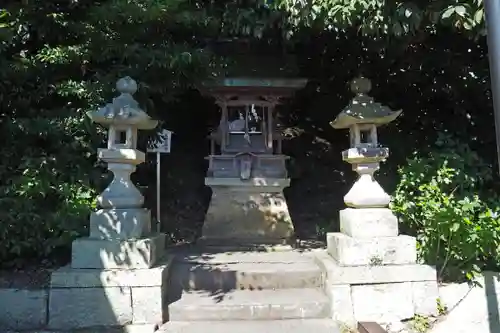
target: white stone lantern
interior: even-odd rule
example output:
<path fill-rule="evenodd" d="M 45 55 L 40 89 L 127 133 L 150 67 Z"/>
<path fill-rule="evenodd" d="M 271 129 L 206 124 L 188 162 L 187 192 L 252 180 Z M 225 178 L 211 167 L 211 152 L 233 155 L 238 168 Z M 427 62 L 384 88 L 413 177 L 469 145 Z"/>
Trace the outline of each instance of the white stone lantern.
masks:
<path fill-rule="evenodd" d="M 144 198 L 130 178 L 137 166 L 145 161 L 145 153 L 137 149 L 137 131 L 156 128 L 157 121 L 152 119 L 139 107 L 138 103 L 132 96 L 137 90 L 137 83 L 128 76 L 117 81 L 116 88 L 120 94 L 110 103 L 94 112 L 87 113 L 93 122 L 100 124 L 108 128 L 108 139 L 107 148 L 98 149 L 98 158 L 106 163 L 109 170 L 113 172 L 113 179 L 106 189 L 97 198 L 100 209 L 90 215 L 90 234 L 88 239 L 83 238 L 75 240 L 73 247 L 72 268 L 147 268 L 152 266 L 163 246 L 165 236 L 160 234 L 154 235 L 151 229 L 151 215 L 148 209 L 143 208 Z"/>
<path fill-rule="evenodd" d="M 390 202 L 390 197 L 377 182 L 373 176 L 379 167 L 379 163 L 387 158 L 389 154 L 388 148 L 380 147 L 377 138 L 377 127 L 389 123 L 399 116 L 401 111 L 394 112 L 387 107 L 377 103 L 367 94 L 371 87 L 370 80 L 361 77 L 351 82 L 351 89 L 356 95 L 350 103 L 331 124 L 334 128 L 350 130 L 350 148 L 342 152 L 343 160 L 351 164 L 359 175 L 358 179 L 344 198 L 347 208 L 340 210 L 339 215 L 340 231 L 327 233 L 327 251 L 330 256 L 324 266 L 331 270 L 327 275 L 335 276 L 328 291 L 332 298 L 342 300 L 331 305 L 335 320 L 346 323 L 366 321 L 385 322 L 410 318 L 416 314 L 427 315 L 434 315 L 436 311 L 435 300 L 438 294 L 435 268 L 417 264 L 417 246 L 415 237 L 399 234 L 398 219 L 387 206 Z M 400 300 L 395 306 L 394 299 Z"/>
<path fill-rule="evenodd" d="M 141 129 L 153 129 L 157 123 L 142 110 L 132 96 L 138 88 L 136 82 L 128 77 L 118 80 L 116 87 L 120 95 L 104 107 L 88 114 L 93 121 L 108 128 L 109 136 L 107 147 L 98 151 L 98 158 L 107 163 L 114 176 L 113 181 L 98 198 L 100 208 L 90 215 L 90 235 L 73 240 L 71 264 L 52 273 L 50 293 L 50 305 L 47 311 L 48 322 L 47 326 L 52 330 L 72 330 L 86 329 L 93 332 L 98 325 L 104 329 L 119 327 L 125 331 L 152 333 L 164 322 L 165 305 L 160 299 L 166 292 L 166 275 L 170 265 L 161 262 L 165 246 L 165 235 L 152 231 L 150 211 L 142 207 L 143 198 L 141 194 L 130 180 L 130 174 L 134 172 L 136 166 L 144 161 L 145 154 L 137 149 L 137 131 Z"/>
<path fill-rule="evenodd" d="M 107 148 L 98 150 L 99 159 L 108 163 L 108 169 L 113 172 L 114 176 L 113 180 L 105 190 L 98 198 L 99 205 L 103 208 L 122 208 L 141 207 L 144 202 L 143 196 L 131 181 L 130 176 L 135 170 L 137 165 L 145 162 L 145 154 L 137 149 L 137 130 L 148 130 L 156 127 L 157 121 L 152 119 L 139 107 L 138 103 L 132 96 L 137 90 L 137 83 L 129 77 L 118 80 L 116 87 L 121 96 L 114 98 L 112 102 L 94 112 L 88 114 L 92 121 L 108 128 L 108 139 Z"/>
<path fill-rule="evenodd" d="M 382 188 L 374 178 L 374 174 L 379 168 L 379 163 L 386 160 L 389 154 L 389 149 L 378 145 L 377 127 L 391 122 L 400 115 L 402 111 L 393 111 L 389 108 L 378 103 L 371 97 L 367 95 L 371 88 L 371 81 L 365 78 L 359 78 L 351 81 L 351 89 L 356 95 L 345 109 L 330 123 L 333 128 L 340 129 L 350 129 L 350 148 L 342 152 L 343 160 L 351 164 L 353 168 L 360 176 L 351 189 L 343 199 L 348 207 L 386 207 L 390 201 L 390 197 Z"/>

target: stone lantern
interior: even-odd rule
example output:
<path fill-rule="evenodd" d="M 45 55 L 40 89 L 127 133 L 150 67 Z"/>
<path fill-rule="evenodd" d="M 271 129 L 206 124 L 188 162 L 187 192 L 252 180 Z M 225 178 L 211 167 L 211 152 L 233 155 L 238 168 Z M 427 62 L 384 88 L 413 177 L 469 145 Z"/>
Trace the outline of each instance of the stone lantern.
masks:
<path fill-rule="evenodd" d="M 169 266 L 161 262 L 165 249 L 165 235 L 152 231 L 150 211 L 142 207 L 144 200 L 143 196 L 130 179 L 137 166 L 145 160 L 145 153 L 137 149 L 137 131 L 156 128 L 157 121 L 150 118 L 140 107 L 132 96 L 137 90 L 137 83 L 128 76 L 117 81 L 116 88 L 120 94 L 110 103 L 94 112 L 88 114 L 92 121 L 108 128 L 108 138 L 107 147 L 98 150 L 98 158 L 107 163 L 108 169 L 113 172 L 114 178 L 106 189 L 97 198 L 99 209 L 90 215 L 90 233 L 88 237 L 79 238 L 73 241 L 71 264 L 52 273 L 48 318 L 49 329 L 60 330 L 70 330 L 120 327 L 125 331 L 154 332 L 157 326 L 163 323 L 165 309 L 161 300 L 166 292 L 165 275 Z"/>
<path fill-rule="evenodd" d="M 145 268 L 152 266 L 155 255 L 153 247 L 145 244 L 163 242 L 163 237 L 159 235 L 151 239 L 151 220 L 150 211 L 142 207 L 144 202 L 144 197 L 130 179 L 131 174 L 136 170 L 136 166 L 145 161 L 145 154 L 137 149 L 137 130 L 148 130 L 156 127 L 157 121 L 152 119 L 139 107 L 138 102 L 131 96 L 137 91 L 137 83 L 128 76 L 117 81 L 116 88 L 120 94 L 110 103 L 94 112 L 88 114 L 92 121 L 108 128 L 108 137 L 107 148 L 98 149 L 98 158 L 107 163 L 107 168 L 114 173 L 113 179 L 106 189 L 96 198 L 101 209 L 91 214 L 89 239 L 78 239 L 73 246 L 73 255 L 72 266 L 76 268 L 116 268 L 126 266 Z M 131 251 L 109 255 L 104 255 L 105 249 L 117 242 L 132 242 L 136 245 L 148 248 L 138 252 Z"/>
<path fill-rule="evenodd" d="M 391 122 L 400 115 L 402 111 L 395 111 L 374 101 L 372 97 L 367 95 L 371 89 L 371 82 L 365 78 L 359 78 L 352 81 L 351 88 L 352 92 L 356 94 L 348 106 L 330 123 L 333 128 L 340 129 L 349 129 L 350 135 L 350 148 L 342 152 L 343 160 L 351 164 L 354 170 L 359 174 L 359 178 L 344 198 L 346 205 L 350 207 L 386 207 L 390 201 L 390 197 L 382 188 L 374 178 L 374 174 L 379 168 L 380 162 L 385 161 L 389 154 L 389 149 L 378 145 L 377 127 Z"/>
<path fill-rule="evenodd" d="M 99 205 L 104 208 L 124 209 L 142 207 L 145 198 L 130 180 L 130 176 L 135 170 L 137 165 L 145 162 L 145 154 L 137 149 L 137 130 L 148 130 L 156 127 L 157 121 L 151 119 L 139 106 L 132 95 L 137 91 L 137 83 L 128 76 L 117 81 L 116 88 L 121 94 L 110 103 L 94 112 L 88 114 L 92 121 L 108 128 L 108 137 L 107 148 L 98 149 L 98 158 L 108 164 L 108 169 L 114 173 L 114 179 L 98 198 Z M 119 237 L 125 237 L 124 233 Z M 127 236 L 138 236 L 131 234 Z"/>
<path fill-rule="evenodd" d="M 389 208 L 390 197 L 377 182 L 372 175 L 378 170 L 380 162 L 386 160 L 389 154 L 388 148 L 380 147 L 377 138 L 377 127 L 389 123 L 399 116 L 402 111 L 392 111 L 387 107 L 375 102 L 368 94 L 372 85 L 366 77 L 352 80 L 351 89 L 356 95 L 348 106 L 330 123 L 334 128 L 350 130 L 350 148 L 342 152 L 343 160 L 351 164 L 359 175 L 358 179 L 344 198 L 347 208 L 340 211 L 340 232 L 327 233 L 327 251 L 329 256 L 323 259 L 330 268 L 327 273 L 329 277 L 328 292 L 333 300 L 332 311 L 334 319 L 346 323 L 365 321 L 385 322 L 410 318 L 416 314 L 427 315 L 436 313 L 437 282 L 435 267 L 417 264 L 416 241 L 414 237 L 399 234 L 398 219 Z"/>

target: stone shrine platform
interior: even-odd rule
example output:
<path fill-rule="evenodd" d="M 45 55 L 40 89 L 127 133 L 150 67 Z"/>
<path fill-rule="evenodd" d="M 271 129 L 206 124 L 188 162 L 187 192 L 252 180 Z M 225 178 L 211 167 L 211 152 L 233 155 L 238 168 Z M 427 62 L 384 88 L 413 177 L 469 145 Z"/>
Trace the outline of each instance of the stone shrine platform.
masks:
<path fill-rule="evenodd" d="M 218 248 L 201 249 L 194 247 L 180 247 L 167 251 L 157 265 L 149 269 L 121 270 L 93 270 L 62 268 L 53 274 L 50 288 L 47 292 L 46 310 L 48 321 L 32 329 L 56 329 L 60 332 L 71 332 L 64 327 L 79 327 L 79 332 L 149 332 L 198 333 L 207 328 L 222 332 L 236 329 L 244 333 L 252 331 L 284 333 L 300 333 L 313 329 L 320 333 L 339 333 L 344 325 L 353 327 L 358 319 L 381 322 L 388 317 L 392 320 L 409 318 L 415 313 L 430 314 L 435 312 L 436 305 L 432 290 L 435 273 L 431 267 L 416 265 L 340 267 L 325 249 L 297 249 L 272 247 L 240 251 Z"/>

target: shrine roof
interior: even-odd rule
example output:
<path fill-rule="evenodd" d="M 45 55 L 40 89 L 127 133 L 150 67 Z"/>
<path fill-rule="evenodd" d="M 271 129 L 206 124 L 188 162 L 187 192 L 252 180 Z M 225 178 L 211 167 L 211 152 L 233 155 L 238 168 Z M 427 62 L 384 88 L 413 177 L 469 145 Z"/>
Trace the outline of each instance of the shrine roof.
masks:
<path fill-rule="evenodd" d="M 206 92 L 214 94 L 261 94 L 286 95 L 302 88 L 306 85 L 308 79 L 295 79 L 273 78 L 233 77 L 216 79 L 204 83 L 203 88 Z"/>
<path fill-rule="evenodd" d="M 214 53 L 225 58 L 227 62 L 224 68 L 204 83 L 200 89 L 209 94 L 260 94 L 287 95 L 296 90 L 303 88 L 307 84 L 307 79 L 298 77 L 298 69 L 295 56 L 293 54 L 281 52 L 275 48 L 271 48 L 267 45 L 255 44 L 242 40 L 237 41 L 226 41 L 220 42 L 212 47 Z"/>

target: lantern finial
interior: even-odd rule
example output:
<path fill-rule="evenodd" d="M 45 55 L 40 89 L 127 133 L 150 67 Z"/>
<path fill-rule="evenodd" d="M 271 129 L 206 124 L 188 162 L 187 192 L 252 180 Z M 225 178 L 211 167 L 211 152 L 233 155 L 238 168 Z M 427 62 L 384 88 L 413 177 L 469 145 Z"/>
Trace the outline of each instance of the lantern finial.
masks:
<path fill-rule="evenodd" d="M 364 77 L 358 77 L 360 78 L 353 79 L 351 82 L 350 87 L 352 92 L 356 94 L 367 94 L 371 91 L 372 85 L 370 80 Z"/>
<path fill-rule="evenodd" d="M 121 93 L 127 94 L 131 94 L 132 95 L 136 93 L 138 88 L 137 83 L 137 82 L 127 75 L 126 77 L 119 79 L 116 84 L 116 89 Z"/>

